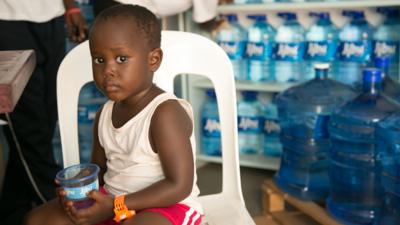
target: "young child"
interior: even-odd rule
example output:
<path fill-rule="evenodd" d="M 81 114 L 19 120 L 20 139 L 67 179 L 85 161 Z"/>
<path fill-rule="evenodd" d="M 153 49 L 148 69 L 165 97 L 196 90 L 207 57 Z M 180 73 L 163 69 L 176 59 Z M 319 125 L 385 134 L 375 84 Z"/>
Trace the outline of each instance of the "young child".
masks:
<path fill-rule="evenodd" d="M 124 203 L 129 210 L 136 210 L 136 215 L 122 221 L 121 224 L 144 225 L 172 225 L 199 225 L 201 220 L 202 208 L 197 199 L 199 192 L 196 182 L 196 175 L 194 161 L 195 152 L 192 109 L 188 102 L 176 98 L 173 94 L 165 92 L 153 83 L 153 75 L 161 63 L 163 54 L 160 48 L 161 30 L 159 20 L 148 9 L 135 5 L 118 5 L 104 11 L 95 19 L 89 38 L 94 80 L 97 86 L 109 99 L 98 112 L 94 124 L 94 138 L 92 162 L 100 166 L 99 182 L 101 187 L 100 191 L 92 191 L 87 195 L 96 201 L 91 207 L 83 209 L 75 209 L 72 202 L 65 199 L 65 191 L 59 190 L 59 198 L 49 202 L 33 210 L 24 221 L 26 225 L 105 224 L 120 224 L 113 221 L 114 215 L 114 201 L 117 195 L 125 195 Z"/>

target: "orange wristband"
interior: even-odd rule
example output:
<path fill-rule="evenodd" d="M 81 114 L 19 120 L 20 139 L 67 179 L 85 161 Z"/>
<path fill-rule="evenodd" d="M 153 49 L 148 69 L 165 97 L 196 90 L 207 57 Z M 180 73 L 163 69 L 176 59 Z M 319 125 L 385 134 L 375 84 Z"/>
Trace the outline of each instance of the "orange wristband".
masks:
<path fill-rule="evenodd" d="M 64 15 L 65 16 L 72 15 L 70 14 L 80 13 L 81 11 L 79 7 L 70 7 L 72 8 L 67 9 Z"/>
<path fill-rule="evenodd" d="M 133 210 L 128 210 L 128 209 L 124 202 L 125 196 L 126 195 L 119 195 L 121 196 L 116 196 L 114 200 L 114 211 L 115 215 L 114 220 L 115 221 L 118 223 L 121 221 L 134 216 L 135 215 L 135 211 Z"/>

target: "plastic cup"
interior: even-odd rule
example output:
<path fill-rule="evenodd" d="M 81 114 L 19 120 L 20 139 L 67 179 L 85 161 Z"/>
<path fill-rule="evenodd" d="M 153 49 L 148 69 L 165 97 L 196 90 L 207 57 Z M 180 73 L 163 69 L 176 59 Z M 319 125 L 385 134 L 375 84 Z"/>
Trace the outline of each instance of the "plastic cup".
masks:
<path fill-rule="evenodd" d="M 87 197 L 87 193 L 93 190 L 99 190 L 98 178 L 99 168 L 96 164 L 87 163 L 85 164 L 80 164 L 71 166 L 64 169 L 58 172 L 55 179 L 59 180 L 61 186 L 66 192 L 66 199 L 73 201 L 74 207 L 78 209 L 90 207 L 94 202 L 92 199 Z"/>

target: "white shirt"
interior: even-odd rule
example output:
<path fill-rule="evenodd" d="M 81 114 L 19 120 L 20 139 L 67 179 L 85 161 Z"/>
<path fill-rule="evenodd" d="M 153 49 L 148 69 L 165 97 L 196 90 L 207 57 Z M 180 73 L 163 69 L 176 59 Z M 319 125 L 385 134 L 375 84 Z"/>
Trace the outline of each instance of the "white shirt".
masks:
<path fill-rule="evenodd" d="M 0 20 L 25 21 L 35 22 L 40 23 L 49 21 L 55 18 L 64 14 L 65 10 L 63 0 L 0 0 Z"/>
<path fill-rule="evenodd" d="M 156 109 L 161 103 L 171 99 L 176 99 L 186 111 L 193 121 L 193 113 L 190 105 L 186 100 L 178 99 L 173 94 L 167 93 L 163 93 L 154 98 L 144 109 L 118 129 L 114 127 L 111 119 L 114 102 L 109 101 L 104 104 L 99 120 L 98 127 L 98 131 L 99 141 L 105 152 L 107 160 L 107 170 L 104 176 L 105 183 L 104 188 L 110 193 L 114 195 L 129 194 L 143 189 L 160 180 L 165 178 L 158 154 L 154 152 L 151 146 L 148 135 L 152 116 Z M 181 202 L 196 210 L 198 213 L 203 214 L 202 208 L 197 199 L 199 192 L 197 185 L 197 177 L 195 171 L 193 185 L 191 194 Z M 194 159 L 195 161 L 195 143 L 194 134 L 192 131 L 191 141 Z"/>
<path fill-rule="evenodd" d="M 169 16 L 184 12 L 193 6 L 193 17 L 194 21 L 200 23 L 208 21 L 215 17 L 217 13 L 218 0 L 114 0 L 124 4 L 135 4 L 140 5 L 147 8 L 155 14 L 160 17 Z"/>

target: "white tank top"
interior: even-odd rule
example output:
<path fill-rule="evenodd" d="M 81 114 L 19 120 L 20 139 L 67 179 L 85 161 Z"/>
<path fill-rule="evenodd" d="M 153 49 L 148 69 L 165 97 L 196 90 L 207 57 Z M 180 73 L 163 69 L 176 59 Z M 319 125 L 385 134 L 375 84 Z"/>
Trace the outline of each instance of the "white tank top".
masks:
<path fill-rule="evenodd" d="M 113 101 L 106 102 L 100 115 L 98 126 L 98 133 L 100 144 L 104 148 L 107 160 L 107 170 L 104 176 L 105 183 L 104 188 L 110 193 L 114 195 L 126 194 L 139 191 L 164 178 L 160 160 L 158 154 L 153 151 L 150 143 L 148 134 L 152 117 L 157 107 L 162 103 L 168 100 L 173 99 L 177 100 L 186 111 L 193 122 L 193 112 L 189 103 L 182 99 L 178 99 L 175 95 L 168 93 L 162 93 L 153 99 L 145 108 L 119 128 L 115 128 L 112 123 L 112 111 L 114 103 Z M 193 187 L 191 194 L 181 202 L 193 208 L 198 212 L 203 214 L 203 210 L 197 199 L 199 192 L 197 185 L 197 177 L 195 171 Z M 193 153 L 193 157 L 195 161 L 195 143 L 194 134 L 192 131 L 191 142 Z"/>

